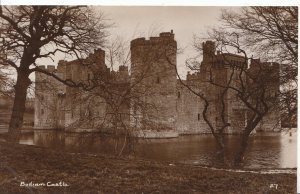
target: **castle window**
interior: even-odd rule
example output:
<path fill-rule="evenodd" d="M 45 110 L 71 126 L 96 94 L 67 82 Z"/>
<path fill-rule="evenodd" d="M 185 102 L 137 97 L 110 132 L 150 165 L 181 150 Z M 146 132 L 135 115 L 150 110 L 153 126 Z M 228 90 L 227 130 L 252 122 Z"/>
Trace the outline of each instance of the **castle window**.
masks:
<path fill-rule="evenodd" d="M 90 80 L 90 73 L 88 73 L 88 80 Z"/>
<path fill-rule="evenodd" d="M 41 109 L 41 113 L 43 116 L 44 112 L 44 109 Z"/>
<path fill-rule="evenodd" d="M 179 93 L 178 91 L 178 99 L 180 99 L 181 95 L 180 91 Z"/>
<path fill-rule="evenodd" d="M 159 84 L 160 82 L 160 77 L 157 77 L 156 83 Z"/>
<path fill-rule="evenodd" d="M 200 121 L 200 113 L 198 113 L 198 121 Z"/>

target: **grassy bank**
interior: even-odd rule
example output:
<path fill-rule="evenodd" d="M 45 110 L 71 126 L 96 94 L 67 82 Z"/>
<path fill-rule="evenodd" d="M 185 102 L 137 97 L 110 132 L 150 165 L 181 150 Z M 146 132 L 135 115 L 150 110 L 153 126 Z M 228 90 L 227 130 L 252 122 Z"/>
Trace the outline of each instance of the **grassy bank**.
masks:
<path fill-rule="evenodd" d="M 275 175 L 229 172 L 219 170 L 213 170 L 186 165 L 170 165 L 167 163 L 162 163 L 126 158 L 118 158 L 102 155 L 78 154 L 70 153 L 32 146 L 19 145 L 2 142 L 0 144 L 0 193 L 157 193 L 155 192 L 164 193 L 296 193 L 296 174 L 273 174 Z M 20 186 L 20 184 L 29 184 L 32 183 L 40 184 L 41 186 L 29 187 Z M 58 186 L 54 187 L 53 183 L 58 183 L 63 180 L 65 186 Z M 270 184 L 278 184 L 277 188 L 270 188 Z M 47 183 L 52 186 L 47 186 Z"/>

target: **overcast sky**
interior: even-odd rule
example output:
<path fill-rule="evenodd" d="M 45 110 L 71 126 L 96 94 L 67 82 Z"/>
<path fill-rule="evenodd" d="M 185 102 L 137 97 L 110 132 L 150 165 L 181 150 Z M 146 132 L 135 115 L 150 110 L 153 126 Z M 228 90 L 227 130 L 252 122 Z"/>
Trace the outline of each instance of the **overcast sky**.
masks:
<path fill-rule="evenodd" d="M 182 78 L 185 78 L 188 69 L 185 66 L 185 61 L 187 58 L 195 56 L 196 54 L 192 47 L 193 35 L 205 37 L 205 34 L 209 28 L 218 24 L 218 19 L 220 16 L 222 8 L 233 9 L 232 7 L 225 7 L 183 6 L 172 7 L 170 6 L 95 6 L 94 8 L 96 12 L 102 12 L 109 21 L 109 23 L 114 23 L 114 27 L 109 29 L 110 35 L 109 39 L 113 40 L 117 37 L 121 37 L 122 39 L 126 40 L 129 48 L 130 41 L 139 37 L 144 37 L 157 36 L 160 32 L 164 32 L 173 30 L 178 47 L 183 53 L 177 56 L 177 64 L 179 72 Z M 64 55 L 58 55 L 54 61 L 48 60 L 38 60 L 36 64 L 43 65 L 57 65 L 58 61 L 64 58 Z M 30 74 L 30 78 L 34 80 L 34 74 Z"/>
<path fill-rule="evenodd" d="M 225 7 L 194 7 L 182 6 L 178 7 L 162 6 L 159 7 L 155 6 L 146 6 L 142 7 L 136 6 L 124 6 L 120 7 L 106 6 L 102 6 L 95 9 L 104 12 L 105 16 L 115 23 L 115 27 L 110 30 L 113 38 L 117 36 L 123 37 L 126 40 L 131 40 L 138 37 L 147 37 L 155 35 L 163 31 L 169 31 L 173 30 L 175 34 L 175 38 L 180 49 L 183 49 L 183 53 L 177 57 L 177 62 L 180 73 L 184 78 L 187 70 L 184 63 L 187 58 L 195 55 L 192 48 L 193 36 L 194 34 L 204 36 L 209 27 L 216 25 L 220 16 L 221 10 Z"/>

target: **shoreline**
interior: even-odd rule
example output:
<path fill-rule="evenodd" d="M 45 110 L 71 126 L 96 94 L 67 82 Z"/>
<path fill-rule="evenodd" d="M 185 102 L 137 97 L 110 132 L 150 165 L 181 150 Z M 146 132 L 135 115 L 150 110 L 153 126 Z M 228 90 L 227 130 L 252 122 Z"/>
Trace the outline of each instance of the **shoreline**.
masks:
<path fill-rule="evenodd" d="M 287 174 L 283 173 L 275 174 L 266 174 L 246 172 L 232 172 L 225 169 L 220 169 L 214 170 L 200 166 L 196 166 L 185 164 L 172 164 L 165 162 L 158 162 L 127 157 L 117 157 L 109 155 L 97 154 L 74 153 L 35 146 L 14 144 L 0 141 L 0 193 L 80 193 L 84 192 L 97 193 L 149 193 L 153 192 L 170 193 L 239 193 L 274 193 L 296 193 L 296 174 Z M 33 187 L 28 187 L 20 186 L 20 182 L 29 183 L 43 183 L 47 186 L 47 182 L 55 183 L 64 182 L 66 186 L 57 186 L 49 187 L 45 186 Z M 277 188 L 273 187 L 272 184 L 278 184 Z"/>
<path fill-rule="evenodd" d="M 134 137 L 136 137 L 140 139 L 175 139 L 182 136 L 191 136 L 212 135 L 212 133 L 208 132 L 187 132 L 183 133 L 179 131 L 156 131 L 146 130 L 142 130 L 135 133 L 134 132 Z M 75 130 L 67 130 L 50 128 L 48 129 L 42 129 L 31 127 L 25 127 L 20 130 L 20 134 L 32 134 L 35 132 L 58 132 L 68 134 L 104 134 L 108 135 L 111 134 L 104 131 L 94 130 L 90 129 L 90 130 L 85 129 Z M 274 135 L 288 133 L 289 131 L 288 129 L 284 128 L 283 127 L 281 131 L 258 131 L 254 133 L 251 134 L 251 136 L 272 136 Z M 224 133 L 225 136 L 239 136 L 242 134 L 240 133 Z M 4 131 L 0 131 L 0 137 L 6 136 L 8 134 L 8 130 Z M 290 129 L 292 135 L 296 134 L 297 130 L 295 128 L 291 128 L 293 129 Z"/>

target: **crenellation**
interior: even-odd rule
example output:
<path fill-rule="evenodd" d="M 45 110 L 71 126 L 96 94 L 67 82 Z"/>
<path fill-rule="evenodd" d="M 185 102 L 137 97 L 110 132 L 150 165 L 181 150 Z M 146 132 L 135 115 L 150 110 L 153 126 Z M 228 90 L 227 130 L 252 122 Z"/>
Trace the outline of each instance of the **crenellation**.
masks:
<path fill-rule="evenodd" d="M 144 38 L 137 38 L 133 40 L 132 40 L 130 44 L 131 46 L 131 48 L 137 46 L 144 45 L 146 41 L 146 39 Z"/>
<path fill-rule="evenodd" d="M 201 75 L 200 72 L 196 72 L 192 73 L 188 72 L 187 75 L 187 79 L 186 77 L 187 81 L 195 81 L 199 80 Z"/>
<path fill-rule="evenodd" d="M 141 38 L 137 38 L 131 41 L 131 48 L 138 46 L 154 45 L 159 44 L 166 44 L 167 41 L 169 45 L 171 43 L 176 43 L 175 39 L 174 41 L 174 36 L 173 32 L 164 32 L 159 34 L 159 37 L 150 37 L 148 41 L 145 37 Z"/>
<path fill-rule="evenodd" d="M 57 66 L 57 72 L 65 74 L 66 70 L 66 63 L 59 63 Z"/>
<path fill-rule="evenodd" d="M 159 37 L 163 37 L 165 39 L 174 40 L 174 34 L 172 29 L 171 32 L 163 32 L 159 34 Z"/>
<path fill-rule="evenodd" d="M 141 129 L 146 129 L 148 124 L 142 124 L 145 123 L 151 123 L 156 126 L 155 128 L 162 130 L 175 129 L 176 113 L 176 72 L 175 68 L 176 64 L 176 58 L 177 46 L 176 42 L 169 32 L 165 33 L 161 33 L 159 37 L 150 37 L 149 40 L 144 39 L 133 40 L 131 43 L 131 60 L 132 64 L 131 75 L 131 85 L 136 85 L 133 92 L 138 93 L 144 93 L 142 104 L 150 104 L 156 108 L 154 109 L 148 108 L 139 111 L 138 121 L 134 114 L 131 118 L 131 122 L 134 127 Z M 171 64 L 167 61 L 166 57 L 167 55 L 169 59 L 173 64 Z M 135 108 L 134 102 L 132 102 L 131 110 Z M 132 112 L 136 112 L 134 109 Z"/>
<path fill-rule="evenodd" d="M 199 93 L 205 94 L 210 104 L 207 114 L 213 126 L 220 126 L 220 118 L 217 113 L 221 110 L 219 97 L 221 92 L 220 88 L 209 83 L 212 79 L 216 84 L 224 84 L 228 82 L 233 68 L 239 68 L 245 65 L 245 57 L 236 54 L 216 52 L 215 43 L 211 41 L 203 42 L 203 59 L 199 72 L 187 72 L 186 80 L 178 80 L 175 66 L 177 65 L 177 45 L 173 31 L 160 33 L 158 37 L 140 38 L 132 40 L 130 44 L 131 54 L 131 66 L 120 65 L 118 71 L 112 71 L 105 64 L 105 50 L 97 49 L 86 58 L 81 61 L 77 60 L 71 61 L 59 61 L 57 68 L 51 65 L 39 67 L 55 73 L 63 79 L 70 79 L 75 82 L 89 84 L 94 77 L 99 75 L 107 81 L 113 83 L 113 88 L 124 92 L 129 86 L 133 95 L 139 94 L 135 99 L 141 99 L 138 103 L 132 100 L 121 106 L 121 113 L 127 124 L 132 128 L 140 130 L 172 130 L 181 134 L 211 133 L 201 114 L 205 103 L 192 92 L 180 83 L 183 82 Z M 103 119 L 106 114 L 111 114 L 112 109 L 103 98 L 99 98 L 91 103 L 84 100 L 88 93 L 64 85 L 56 80 L 41 73 L 36 73 L 36 96 L 41 96 L 35 100 L 35 128 L 61 128 L 67 130 L 72 126 L 83 120 L 86 115 L 97 116 L 97 123 L 102 123 L 102 127 L 108 127 L 112 125 L 103 125 Z M 240 133 L 241 125 L 245 124 L 249 113 L 244 104 L 240 102 L 232 90 L 225 95 L 225 114 L 231 116 L 226 116 L 224 120 L 233 124 L 225 131 L 229 133 Z M 279 73 L 279 63 L 263 63 L 258 59 L 253 59 L 250 64 L 250 68 L 253 73 L 259 64 L 267 68 L 271 68 L 273 73 Z M 275 109 L 259 127 L 271 130 L 270 126 L 278 113 Z M 270 88 L 269 95 L 277 94 L 279 87 L 279 78 Z M 80 127 L 84 129 L 93 128 L 94 122 L 87 121 Z M 238 71 L 234 71 L 234 81 L 238 80 Z M 43 80 L 51 84 L 47 86 Z"/>
<path fill-rule="evenodd" d="M 50 72 L 52 73 L 56 71 L 56 69 L 54 65 L 48 65 L 46 69 Z"/>
<path fill-rule="evenodd" d="M 212 41 L 207 41 L 202 43 L 203 51 L 203 61 L 209 61 L 213 59 L 215 55 L 216 49 L 215 43 Z"/>
<path fill-rule="evenodd" d="M 88 57 L 84 60 L 88 62 L 90 61 L 88 60 L 93 60 L 97 61 L 98 64 L 104 64 L 105 55 L 105 51 L 100 48 L 96 49 L 95 49 L 93 53 L 90 53 Z"/>
<path fill-rule="evenodd" d="M 38 67 L 41 69 L 46 69 L 46 66 L 44 65 L 39 65 Z"/>
<path fill-rule="evenodd" d="M 159 37 L 150 37 L 150 41 L 160 41 L 162 39 Z"/>
<path fill-rule="evenodd" d="M 120 66 L 119 67 L 119 71 L 122 72 L 128 72 L 128 66 L 122 65 Z"/>

